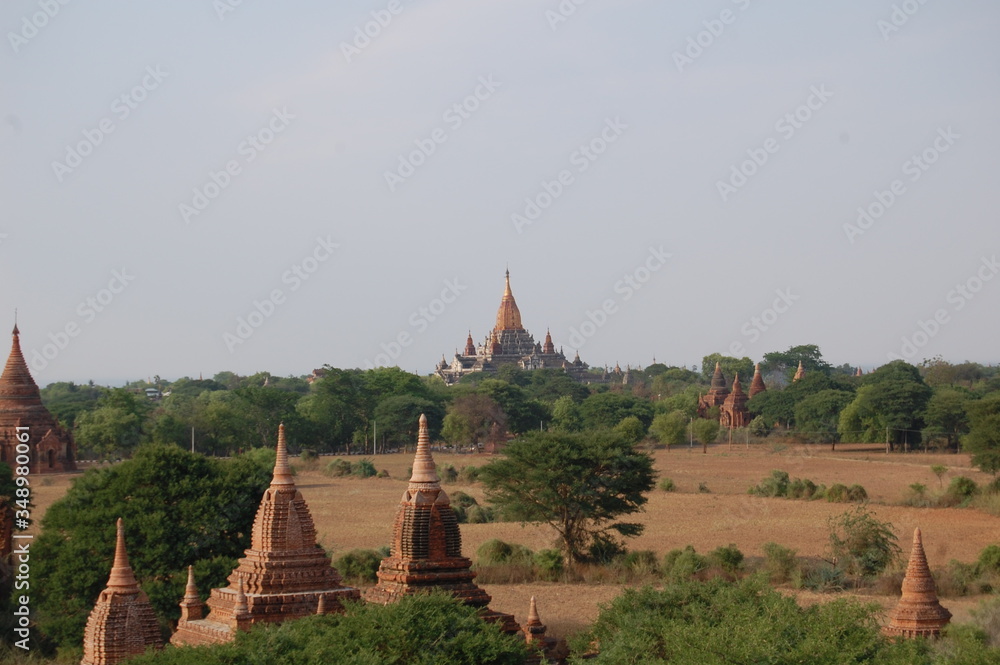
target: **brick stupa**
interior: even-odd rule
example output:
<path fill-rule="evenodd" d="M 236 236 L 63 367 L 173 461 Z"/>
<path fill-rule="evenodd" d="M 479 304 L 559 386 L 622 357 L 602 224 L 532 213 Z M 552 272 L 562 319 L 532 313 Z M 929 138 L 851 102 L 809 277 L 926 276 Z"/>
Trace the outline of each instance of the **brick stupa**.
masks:
<path fill-rule="evenodd" d="M 800 360 L 796 371 L 793 377 L 793 383 L 799 381 L 805 377 L 805 370 L 802 361 Z"/>
<path fill-rule="evenodd" d="M 30 452 L 30 473 L 35 474 L 75 471 L 76 447 L 70 432 L 61 427 L 42 402 L 39 389 L 30 372 L 20 347 L 18 327 L 15 323 L 12 334 L 13 339 L 11 351 L 0 379 L 0 460 L 13 466 L 16 460 L 18 440 L 16 427 L 28 427 Z"/>
<path fill-rule="evenodd" d="M 526 665 L 535 665 L 544 662 L 549 663 L 562 664 L 569 655 L 568 649 L 564 641 L 546 635 L 546 627 L 541 621 L 537 610 L 536 599 L 532 595 L 530 602 L 528 616 L 523 632 L 526 644 L 529 648 L 529 656 L 526 661 Z"/>
<path fill-rule="evenodd" d="M 80 665 L 113 665 L 144 652 L 148 647 L 161 648 L 163 643 L 158 621 L 147 596 L 140 588 L 129 564 L 125 544 L 123 521 L 117 520 L 117 539 L 114 560 L 107 586 L 101 593 L 89 617 L 85 628 L 83 646 L 84 654 Z"/>
<path fill-rule="evenodd" d="M 397 601 L 406 595 L 435 590 L 447 591 L 466 604 L 478 608 L 484 619 L 498 623 L 504 632 L 515 635 L 520 629 L 513 616 L 489 610 L 491 596 L 473 582 L 475 574 L 471 569 L 471 560 L 461 555 L 461 537 L 456 517 L 447 494 L 442 488 L 431 453 L 426 415 L 421 415 L 416 453 L 408 487 L 401 500 L 394 524 L 391 555 L 382 560 L 378 573 L 378 583 L 364 595 L 368 602 L 386 604 Z"/>
<path fill-rule="evenodd" d="M 736 373 L 731 391 L 720 408 L 720 425 L 725 428 L 737 428 L 746 426 L 749 422 L 751 418 L 746 406 L 748 400 L 748 396 L 742 389 L 739 379 L 738 373 Z"/>
<path fill-rule="evenodd" d="M 709 392 L 699 398 L 697 409 L 699 417 L 705 417 L 711 408 L 716 407 L 721 407 L 725 402 L 730 392 L 719 362 L 717 362 L 714 371 Z"/>
<path fill-rule="evenodd" d="M 317 608 L 322 607 L 325 612 L 343 611 L 342 600 L 360 598 L 360 590 L 341 585 L 341 578 L 325 553 L 316 543 L 316 531 L 312 517 L 300 491 L 296 489 L 289 465 L 284 427 L 280 424 L 273 480 L 264 495 L 253 525 L 251 546 L 228 579 L 229 587 L 213 590 L 207 603 L 208 613 L 205 617 L 190 575 L 188 589 L 181 604 L 182 616 L 171 642 L 175 644 L 199 644 L 227 642 L 234 638 L 236 632 L 258 623 L 276 623 L 317 613 Z"/>
<path fill-rule="evenodd" d="M 902 595 L 898 604 L 889 614 L 889 623 L 883 630 L 889 636 L 907 638 L 939 636 L 942 628 L 948 624 L 952 615 L 947 609 L 940 605 L 937 597 L 935 584 L 930 572 L 922 544 L 920 528 L 915 528 L 912 549 L 906 572 L 902 584 Z"/>
<path fill-rule="evenodd" d="M 754 374 L 748 393 L 750 398 L 752 398 L 759 393 L 767 391 L 763 379 L 760 370 L 760 366 L 758 362 L 755 366 Z"/>

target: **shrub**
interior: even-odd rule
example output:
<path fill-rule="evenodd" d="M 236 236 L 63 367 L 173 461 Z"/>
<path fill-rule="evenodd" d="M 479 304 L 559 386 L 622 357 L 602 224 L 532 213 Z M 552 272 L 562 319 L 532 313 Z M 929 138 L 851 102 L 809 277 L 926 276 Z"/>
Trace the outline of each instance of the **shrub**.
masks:
<path fill-rule="evenodd" d="M 987 573 L 996 573 L 1000 574 L 1000 545 L 992 544 L 985 547 L 980 553 L 977 560 L 977 569 L 980 574 Z"/>
<path fill-rule="evenodd" d="M 793 573 L 799 565 L 796 556 L 796 550 L 790 549 L 773 542 L 767 542 L 762 547 L 765 556 L 764 569 L 771 583 L 778 584 L 790 582 Z"/>
<path fill-rule="evenodd" d="M 371 459 L 363 458 L 354 465 L 353 474 L 360 478 L 368 478 L 373 477 L 378 473 Z"/>
<path fill-rule="evenodd" d="M 534 563 L 538 570 L 540 577 L 547 581 L 555 581 L 561 577 L 564 571 L 564 558 L 561 551 L 554 549 L 544 549 L 537 552 L 534 556 Z"/>
<path fill-rule="evenodd" d="M 835 483 L 826 490 L 826 499 L 830 502 L 839 502 L 843 503 L 848 501 L 848 490 L 847 486 L 839 483 Z"/>
<path fill-rule="evenodd" d="M 822 562 L 816 565 L 808 567 L 803 573 L 802 580 L 802 586 L 807 589 L 818 592 L 824 592 L 843 591 L 845 588 L 845 577 L 844 572 L 841 568 Z"/>
<path fill-rule="evenodd" d="M 779 470 L 772 470 L 771 475 L 766 478 L 759 484 L 749 490 L 749 494 L 765 497 L 783 497 L 787 494 L 789 483 L 789 473 Z"/>
<path fill-rule="evenodd" d="M 594 538 L 592 542 L 588 548 L 587 559 L 592 562 L 605 565 L 609 564 L 623 557 L 627 554 L 627 550 L 622 544 L 610 537 L 600 534 Z"/>
<path fill-rule="evenodd" d="M 944 500 L 948 505 L 961 505 L 966 504 L 978 493 L 979 489 L 976 483 L 970 478 L 963 476 L 957 476 L 952 478 L 945 493 Z"/>
<path fill-rule="evenodd" d="M 442 482 L 447 483 L 453 483 L 457 481 L 458 477 L 458 472 L 452 464 L 446 464 L 439 468 L 439 476 Z"/>
<path fill-rule="evenodd" d="M 458 478 L 462 483 L 469 484 L 477 483 L 479 479 L 480 468 L 476 466 L 463 466 L 459 472 Z"/>
<path fill-rule="evenodd" d="M 389 554 L 387 547 L 385 552 L 368 549 L 357 549 L 351 550 L 341 555 L 334 560 L 334 566 L 347 581 L 356 582 L 374 583 L 377 579 L 376 574 L 382 559 Z"/>
<path fill-rule="evenodd" d="M 861 503 L 867 501 L 868 497 L 866 490 L 861 486 L 857 484 L 853 484 L 847 490 L 847 499 L 851 502 Z"/>
<path fill-rule="evenodd" d="M 463 491 L 455 491 L 449 495 L 451 506 L 459 523 L 464 523 L 468 522 L 468 513 L 471 508 L 479 506 L 477 500 Z"/>
<path fill-rule="evenodd" d="M 744 555 L 734 543 L 727 546 L 721 546 L 709 553 L 708 557 L 711 563 L 717 565 L 725 571 L 729 573 L 735 573 L 741 569 L 743 565 Z"/>
<path fill-rule="evenodd" d="M 631 572 L 641 574 L 649 574 L 659 572 L 659 563 L 655 552 L 648 550 L 640 550 L 636 551 L 628 552 L 621 560 L 622 567 Z"/>
<path fill-rule="evenodd" d="M 381 469 L 378 473 L 376 477 L 379 478 L 389 478 L 390 476 L 389 471 L 385 469 Z"/>
<path fill-rule="evenodd" d="M 674 549 L 665 555 L 663 567 L 663 575 L 673 582 L 680 582 L 690 579 L 709 566 L 706 557 L 697 554 L 693 546 L 689 545 L 682 549 Z"/>
<path fill-rule="evenodd" d="M 477 560 L 479 565 L 484 566 L 498 565 L 511 563 L 532 565 L 534 561 L 534 555 L 530 549 L 522 545 L 509 543 L 496 539 L 492 539 L 483 543 L 477 550 Z"/>
<path fill-rule="evenodd" d="M 309 466 L 314 466 L 318 459 L 318 455 L 316 451 L 312 449 L 305 448 L 300 451 L 299 459 L 306 465 Z"/>
<path fill-rule="evenodd" d="M 350 462 L 338 458 L 333 460 L 328 463 L 325 470 L 326 474 L 335 477 L 341 477 L 351 475 L 353 469 Z"/>
<path fill-rule="evenodd" d="M 706 482 L 702 481 L 703 482 L 699 482 L 698 489 L 699 493 L 711 493 L 711 491 L 708 487 Z"/>
<path fill-rule="evenodd" d="M 1000 647 L 1000 598 L 993 598 L 981 601 L 978 608 L 970 611 L 970 613 L 976 626 L 980 628 L 985 634 L 987 645 L 993 647 Z"/>
<path fill-rule="evenodd" d="M 669 478 L 664 478 L 659 481 L 658 485 L 659 489 L 665 492 L 672 492 L 677 491 L 673 480 Z"/>
<path fill-rule="evenodd" d="M 898 561 L 902 551 L 893 532 L 891 523 L 878 520 L 873 513 L 860 506 L 856 509 L 828 519 L 829 532 L 829 548 L 833 563 L 847 572 L 865 577 L 873 577 Z"/>

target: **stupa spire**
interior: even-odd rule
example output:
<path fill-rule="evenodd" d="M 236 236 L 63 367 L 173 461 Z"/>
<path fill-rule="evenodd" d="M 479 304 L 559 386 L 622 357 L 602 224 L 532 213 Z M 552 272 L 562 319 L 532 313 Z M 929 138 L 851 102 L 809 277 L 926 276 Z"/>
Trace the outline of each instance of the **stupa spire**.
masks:
<path fill-rule="evenodd" d="M 734 380 L 732 388 L 732 394 L 739 395 L 743 394 L 742 388 L 740 382 L 739 375 L 737 371 L 734 376 Z"/>
<path fill-rule="evenodd" d="M 888 635 L 910 638 L 915 637 L 937 637 L 944 626 L 948 624 L 952 615 L 948 610 L 939 604 L 935 584 L 931 575 L 922 543 L 921 529 L 915 528 L 911 553 L 902 585 L 902 594 L 899 602 L 889 615 L 890 622 L 884 629 Z"/>
<path fill-rule="evenodd" d="M 294 481 L 289 463 L 287 449 L 287 445 L 283 423 L 280 423 L 278 430 L 278 439 L 276 447 L 276 459 L 271 486 L 283 486 L 294 485 Z"/>
<path fill-rule="evenodd" d="M 749 390 L 749 397 L 753 398 L 756 394 L 767 391 L 763 379 L 760 370 L 760 365 L 758 362 L 755 366 L 754 375 Z"/>
<path fill-rule="evenodd" d="M 417 447 L 410 480 L 410 484 L 430 484 L 440 486 L 440 479 L 436 471 L 436 467 L 430 451 L 430 440 L 426 415 L 420 414 Z"/>
<path fill-rule="evenodd" d="M 513 296 L 510 284 L 510 278 L 509 269 L 505 273 L 505 290 L 497 314 L 495 331 L 514 330 L 518 331 L 523 330 L 520 313 Z"/>
<path fill-rule="evenodd" d="M 125 542 L 123 521 L 120 517 L 117 521 L 117 528 L 116 547 L 114 560 L 107 587 L 122 590 L 138 590 L 138 584 L 129 563 Z"/>
<path fill-rule="evenodd" d="M 793 378 L 793 383 L 805 377 L 805 370 L 802 362 L 800 359 L 797 370 Z"/>

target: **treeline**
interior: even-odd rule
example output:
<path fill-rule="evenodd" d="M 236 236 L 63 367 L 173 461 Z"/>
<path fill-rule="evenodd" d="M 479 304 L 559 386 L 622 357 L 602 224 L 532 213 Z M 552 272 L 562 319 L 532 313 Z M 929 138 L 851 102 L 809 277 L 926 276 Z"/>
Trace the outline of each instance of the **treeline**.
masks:
<path fill-rule="evenodd" d="M 610 383 L 580 384 L 558 369 L 527 371 L 504 365 L 496 375 L 472 374 L 450 388 L 435 376 L 421 377 L 392 367 L 365 371 L 326 367 L 321 378 L 276 377 L 264 372 L 246 377 L 223 371 L 210 379 L 145 380 L 115 389 L 69 383 L 52 383 L 41 392 L 48 407 L 75 435 L 82 455 L 104 457 L 127 454 L 142 442 L 170 443 L 195 449 L 208 454 L 227 455 L 243 449 L 273 445 L 277 423 L 285 421 L 292 449 L 342 453 L 392 449 L 414 443 L 419 413 L 427 413 L 433 438 L 459 446 L 497 442 L 537 428 L 573 431 L 613 428 L 635 442 L 648 437 L 666 446 L 692 442 L 710 443 L 720 436 L 716 411 L 697 419 L 698 397 L 707 391 L 717 361 L 731 386 L 737 374 L 745 392 L 755 371 L 753 360 L 713 354 L 704 357 L 700 371 L 657 363 L 611 376 Z M 954 450 L 964 447 L 976 455 L 975 462 L 988 471 L 1000 470 L 1000 370 L 973 363 L 952 364 L 935 357 L 916 366 L 897 360 L 857 377 L 853 366 L 828 364 L 816 345 L 803 345 L 765 354 L 759 364 L 768 390 L 752 398 L 747 405 L 754 420 L 737 438 L 779 436 L 806 442 L 880 442 L 890 447 L 927 445 Z M 807 373 L 801 381 L 791 380 L 800 362 Z M 148 387 L 162 391 L 163 398 L 147 399 Z"/>

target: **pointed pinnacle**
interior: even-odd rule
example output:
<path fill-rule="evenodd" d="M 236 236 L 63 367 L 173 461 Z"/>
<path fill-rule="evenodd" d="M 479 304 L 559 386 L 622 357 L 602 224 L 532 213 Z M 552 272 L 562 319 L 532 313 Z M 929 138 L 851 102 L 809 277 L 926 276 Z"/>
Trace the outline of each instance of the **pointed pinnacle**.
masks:
<path fill-rule="evenodd" d="M 276 450 L 276 460 L 271 485 L 293 485 L 294 482 L 288 460 L 287 447 L 285 436 L 283 423 L 279 424 L 278 439 Z"/>
<path fill-rule="evenodd" d="M 410 483 L 439 483 L 440 479 L 436 472 L 436 466 L 431 455 L 430 448 L 429 434 L 426 415 L 421 414 L 419 422 L 419 429 L 417 446 Z"/>
<path fill-rule="evenodd" d="M 531 596 L 530 600 L 528 617 L 527 622 L 528 625 L 540 625 L 541 623 L 537 610 L 536 600 L 535 596 Z"/>
<path fill-rule="evenodd" d="M 117 534 L 115 556 L 109 579 L 107 586 L 122 589 L 133 588 L 137 588 L 138 584 L 129 563 L 125 543 L 123 520 L 120 517 L 117 521 Z"/>

